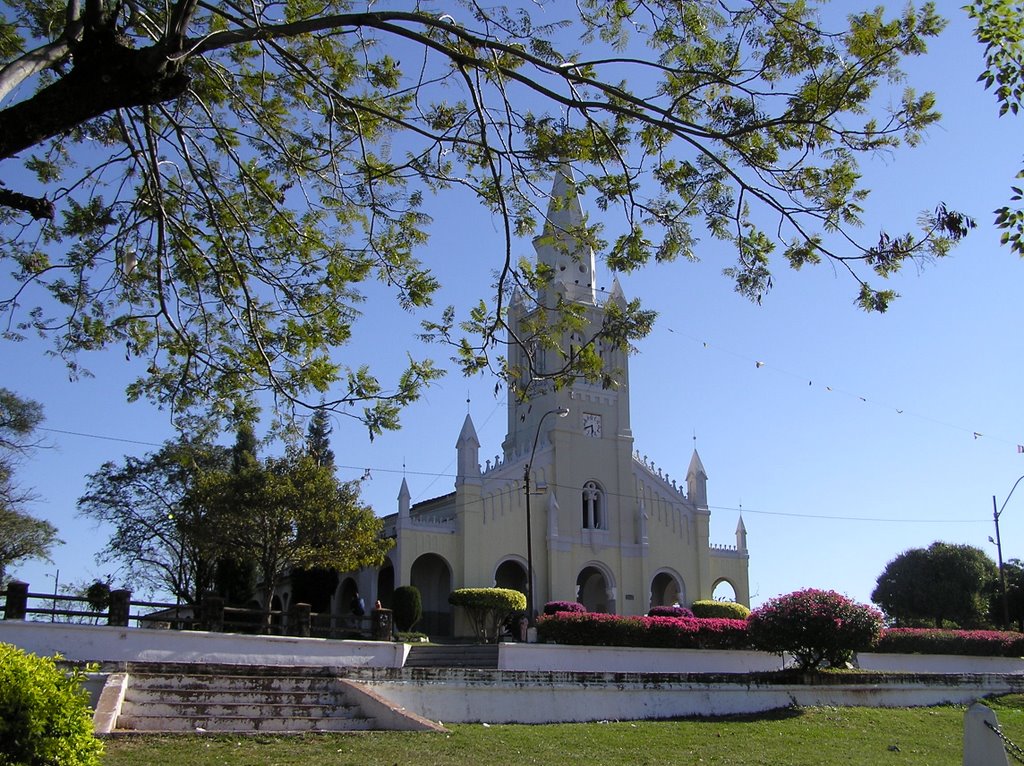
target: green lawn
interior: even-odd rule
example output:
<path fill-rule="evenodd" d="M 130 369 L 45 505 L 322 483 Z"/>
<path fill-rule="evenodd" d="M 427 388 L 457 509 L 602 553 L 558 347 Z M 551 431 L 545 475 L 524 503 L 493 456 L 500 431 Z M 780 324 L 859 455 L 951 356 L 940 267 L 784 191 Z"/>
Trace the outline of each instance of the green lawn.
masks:
<path fill-rule="evenodd" d="M 881 764 L 955 766 L 962 764 L 962 706 L 917 709 L 817 708 L 781 711 L 757 716 L 661 722 L 538 725 L 452 725 L 450 734 L 377 733 L 283 737 L 259 736 L 135 736 L 108 739 L 104 766 L 323 766 L 327 765 L 378 766 L 450 766 L 466 764 L 566 766 L 592 764 L 632 766 L 672 764 L 749 764 L 769 766 L 877 765 Z M 1024 745 L 1024 697 L 1014 696 L 992 703 L 1007 736 Z"/>

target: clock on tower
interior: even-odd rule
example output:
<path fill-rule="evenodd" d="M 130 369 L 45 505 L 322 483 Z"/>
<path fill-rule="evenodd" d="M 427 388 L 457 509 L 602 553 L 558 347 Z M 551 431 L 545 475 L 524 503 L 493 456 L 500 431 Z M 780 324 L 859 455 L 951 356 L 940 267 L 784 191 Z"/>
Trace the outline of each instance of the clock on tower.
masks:
<path fill-rule="evenodd" d="M 597 438 L 602 436 L 602 419 L 599 414 L 587 413 L 582 413 L 582 430 L 585 435 Z"/>

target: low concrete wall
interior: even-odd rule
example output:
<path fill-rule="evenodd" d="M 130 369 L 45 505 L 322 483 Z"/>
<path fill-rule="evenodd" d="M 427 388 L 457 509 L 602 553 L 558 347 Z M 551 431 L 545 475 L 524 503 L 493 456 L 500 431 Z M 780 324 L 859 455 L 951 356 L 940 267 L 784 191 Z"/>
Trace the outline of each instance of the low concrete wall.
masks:
<path fill-rule="evenodd" d="M 959 655 L 893 654 L 883 653 L 859 653 L 857 657 L 857 667 L 863 670 L 892 671 L 927 674 L 936 673 L 989 673 L 1024 674 L 1024 658 L 967 656 Z"/>
<path fill-rule="evenodd" d="M 752 651 L 632 648 L 544 644 L 504 643 L 499 645 L 498 667 L 503 670 L 632 673 L 743 673 L 768 672 L 782 669 L 784 663 L 778 655 Z"/>
<path fill-rule="evenodd" d="M 1024 677 L 1016 675 L 974 674 L 939 676 L 894 675 L 834 677 L 825 683 L 810 685 L 757 680 L 729 674 L 679 675 L 451 670 L 355 671 L 358 676 L 389 702 L 438 723 L 536 723 L 658 719 L 699 715 L 712 716 L 755 713 L 793 706 L 851 706 L 898 707 L 969 703 L 989 695 L 1024 691 Z"/>
<path fill-rule="evenodd" d="M 401 668 L 409 652 L 408 645 L 390 642 L 328 640 L 324 639 L 271 636 L 259 636 L 191 631 L 169 631 L 82 625 L 25 622 L 10 620 L 0 622 L 0 640 L 41 656 L 59 653 L 67 660 L 97 662 L 156 662 Z"/>

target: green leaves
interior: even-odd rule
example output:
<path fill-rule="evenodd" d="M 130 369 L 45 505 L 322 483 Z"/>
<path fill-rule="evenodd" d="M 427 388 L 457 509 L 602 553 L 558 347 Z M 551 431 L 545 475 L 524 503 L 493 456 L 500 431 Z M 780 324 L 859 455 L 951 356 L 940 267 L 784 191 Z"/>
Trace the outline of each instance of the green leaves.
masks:
<path fill-rule="evenodd" d="M 986 68 L 978 78 L 986 89 L 992 89 L 999 104 L 999 116 L 1011 113 L 1016 116 L 1024 102 L 1024 13 L 1019 4 L 1006 0 L 976 0 L 964 8 L 976 24 L 975 36 L 985 47 Z M 1001 243 L 1010 247 L 1012 251 L 1024 257 L 1024 210 L 1004 205 L 995 211 L 995 225 L 1002 230 Z M 1021 201 L 1021 189 L 1011 185 L 1011 202 Z M 1015 176 L 1024 179 L 1024 169 Z"/>
<path fill-rule="evenodd" d="M 701 233 L 729 244 L 737 261 L 724 270 L 743 296 L 760 301 L 772 286 L 778 259 L 796 268 L 829 260 L 851 275 L 860 306 L 880 311 L 895 294 L 866 287 L 866 276 L 889 276 L 906 260 L 944 255 L 961 235 L 950 216 L 929 216 L 922 229 L 886 231 L 878 243 L 857 238 L 864 199 L 857 158 L 878 150 L 916 144 L 938 117 L 933 97 L 902 85 L 901 59 L 920 54 L 944 25 L 930 2 L 892 14 L 880 8 L 852 14 L 845 27 L 826 28 L 814 4 L 800 0 L 774 3 L 580 2 L 564 20 L 461 1 L 450 18 L 418 9 L 353 12 L 347 2 L 154 6 L 128 15 L 101 1 L 96 24 L 64 26 L 63 8 L 41 0 L 13 0 L 0 29 L 0 95 L 0 143 L 27 127 L 33 132 L 22 162 L 51 197 L 0 209 L 0 256 L 13 265 L 15 289 L 0 300 L 0 311 L 16 316 L 11 337 L 32 331 L 48 336 L 75 373 L 80 351 L 122 346 L 145 370 L 127 391 L 184 415 L 223 419 L 272 398 L 287 411 L 318 403 L 364 421 L 372 434 L 398 426 L 399 411 L 441 373 L 438 367 L 412 357 L 393 381 L 382 380 L 346 349 L 372 279 L 384 286 L 396 310 L 420 313 L 431 336 L 449 343 L 463 372 L 498 369 L 521 381 L 607 378 L 592 350 L 605 341 L 624 349 L 649 327 L 649 315 L 629 305 L 613 339 L 603 334 L 565 346 L 583 324 L 578 306 L 545 295 L 536 321 L 517 342 L 547 355 L 546 365 L 512 372 L 495 352 L 507 330 L 507 303 L 516 289 L 534 303 L 554 276 L 518 260 L 519 239 L 538 234 L 553 169 L 573 165 L 577 191 L 602 219 L 568 232 L 615 271 L 693 255 Z M 424 315 L 442 284 L 460 277 L 459 263 L 429 249 L 430 220 L 424 197 L 466 187 L 507 229 L 503 248 L 496 246 L 493 291 L 461 314 Z M 1012 3 L 977 0 L 993 23 L 989 82 L 1012 111 L 1020 97 L 1013 49 L 999 46 L 1015 32 Z M 20 216 L 53 203 L 60 223 L 26 224 Z M 1021 221 L 1008 209 L 998 219 L 1019 247 Z M 49 291 L 32 306 L 18 303 L 36 291 L 18 292 L 29 284 Z M 28 62 L 43 62 L 42 76 L 17 75 Z M 51 43 L 46 59 L 23 51 L 36 43 Z"/>

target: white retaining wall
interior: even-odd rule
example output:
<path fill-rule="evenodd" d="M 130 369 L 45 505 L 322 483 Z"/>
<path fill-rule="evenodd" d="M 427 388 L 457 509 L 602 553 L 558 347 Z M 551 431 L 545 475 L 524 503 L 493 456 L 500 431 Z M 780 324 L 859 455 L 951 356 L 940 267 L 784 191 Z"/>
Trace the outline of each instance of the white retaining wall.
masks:
<path fill-rule="evenodd" d="M 654 719 L 693 716 L 713 716 L 755 713 L 794 706 L 843 706 L 904 707 L 970 703 L 985 696 L 1024 690 L 1024 677 L 992 675 L 941 676 L 926 681 L 909 677 L 881 677 L 876 681 L 820 685 L 753 683 L 739 678 L 734 682 L 720 675 L 708 680 L 634 674 L 558 673 L 448 670 L 403 677 L 381 674 L 363 681 L 394 705 L 438 723 L 540 723 Z"/>
<path fill-rule="evenodd" d="M 549 644 L 504 643 L 499 646 L 499 670 L 634 673 L 743 673 L 776 671 L 783 667 L 782 659 L 777 655 L 752 651 L 601 647 Z"/>
<path fill-rule="evenodd" d="M 259 636 L 193 631 L 156 630 L 8 620 L 0 622 L 0 642 L 10 643 L 36 655 L 47 656 L 59 653 L 67 660 L 97 662 L 157 662 L 265 665 L 286 665 L 401 668 L 409 652 L 409 646 L 401 643 L 370 641 L 348 641 L 276 636 Z"/>

